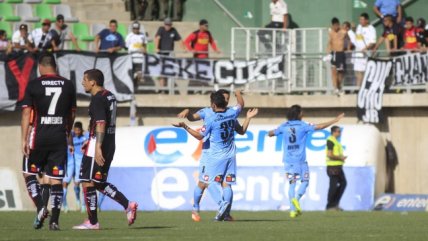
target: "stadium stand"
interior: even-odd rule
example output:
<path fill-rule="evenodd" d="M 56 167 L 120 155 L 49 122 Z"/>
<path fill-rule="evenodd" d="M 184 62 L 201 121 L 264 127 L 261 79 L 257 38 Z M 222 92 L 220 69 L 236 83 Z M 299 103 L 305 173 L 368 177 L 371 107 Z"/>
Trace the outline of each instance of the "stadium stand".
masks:
<path fill-rule="evenodd" d="M 2 29 L 6 31 L 8 38 L 9 39 L 11 39 L 12 34 L 13 34 L 11 26 L 9 22 L 0 21 L 0 29 Z"/>
<path fill-rule="evenodd" d="M 22 18 L 16 15 L 15 16 L 14 10 L 11 4 L 7 3 L 4 3 L 0 4 L 0 14 L 1 12 L 3 16 L 2 20 L 7 21 L 13 22 L 22 20 L 20 19 Z"/>
<path fill-rule="evenodd" d="M 54 16 L 51 8 L 50 5 L 44 4 L 37 4 L 35 9 L 36 15 L 42 19 L 48 19 L 54 22 L 56 19 L 56 17 Z"/>
<path fill-rule="evenodd" d="M 29 4 L 19 4 L 15 5 L 17 15 L 21 17 L 23 21 L 28 22 L 38 22 L 40 21 L 40 17 L 34 16 L 33 13 L 33 9 L 31 5 Z"/>
<path fill-rule="evenodd" d="M 66 22 L 79 22 L 79 20 L 77 17 L 73 16 L 69 5 L 61 4 L 57 4 L 59 5 L 54 5 L 53 8 L 54 12 L 53 10 L 55 16 L 59 14 L 62 14 L 64 17 Z"/>

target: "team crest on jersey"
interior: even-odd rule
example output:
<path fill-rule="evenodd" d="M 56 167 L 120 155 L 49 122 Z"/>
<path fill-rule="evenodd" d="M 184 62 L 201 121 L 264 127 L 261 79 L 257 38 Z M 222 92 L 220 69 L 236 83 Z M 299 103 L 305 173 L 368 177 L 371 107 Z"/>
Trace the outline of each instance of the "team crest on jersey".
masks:
<path fill-rule="evenodd" d="M 209 176 L 208 175 L 204 175 L 203 178 L 204 181 L 208 181 L 209 180 Z"/>
<path fill-rule="evenodd" d="M 101 180 L 102 179 L 102 175 L 101 172 L 96 172 L 94 178 L 98 180 Z"/>
<path fill-rule="evenodd" d="M 205 125 L 201 127 L 201 132 L 205 132 L 206 130 L 206 126 Z"/>
<path fill-rule="evenodd" d="M 38 172 L 38 169 L 36 165 L 34 164 L 33 163 L 30 167 L 30 171 L 33 172 Z"/>
<path fill-rule="evenodd" d="M 222 182 L 223 180 L 223 176 L 221 175 L 217 175 L 214 179 L 215 182 Z"/>
<path fill-rule="evenodd" d="M 235 182 L 236 180 L 236 178 L 234 174 L 230 174 L 226 176 L 226 182 Z"/>
<path fill-rule="evenodd" d="M 59 173 L 60 171 L 58 167 L 56 166 L 54 166 L 52 170 L 52 174 L 56 176 L 61 174 Z"/>

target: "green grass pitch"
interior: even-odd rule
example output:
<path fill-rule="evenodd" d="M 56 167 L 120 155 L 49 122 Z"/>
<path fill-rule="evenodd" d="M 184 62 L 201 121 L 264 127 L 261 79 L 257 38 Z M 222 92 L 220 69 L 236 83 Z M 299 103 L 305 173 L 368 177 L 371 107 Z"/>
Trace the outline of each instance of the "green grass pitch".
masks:
<path fill-rule="evenodd" d="M 77 212 L 62 213 L 60 219 L 61 232 L 49 232 L 46 225 L 42 230 L 33 230 L 32 223 L 34 216 L 34 212 L 0 212 L 0 240 L 38 241 L 47 240 L 57 241 L 66 240 L 183 240 L 211 241 L 230 240 L 234 241 L 249 240 L 257 240 L 327 241 L 347 241 L 358 240 L 365 241 L 372 240 L 405 241 L 428 240 L 428 213 L 398 213 L 376 212 L 307 212 L 297 219 L 290 219 L 287 212 L 233 212 L 234 216 L 237 220 L 233 222 L 212 222 L 214 212 L 201 212 L 202 221 L 198 223 L 192 222 L 190 212 L 160 212 L 139 212 L 137 222 L 132 226 L 128 228 L 124 212 L 100 212 L 99 217 L 102 230 L 96 231 L 71 230 L 72 226 L 78 224 L 84 219 L 85 215 Z"/>

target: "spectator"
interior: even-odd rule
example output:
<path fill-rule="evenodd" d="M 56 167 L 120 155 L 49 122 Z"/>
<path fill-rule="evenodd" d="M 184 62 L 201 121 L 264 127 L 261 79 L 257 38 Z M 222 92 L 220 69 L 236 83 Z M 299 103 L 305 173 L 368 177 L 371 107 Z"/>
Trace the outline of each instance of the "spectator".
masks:
<path fill-rule="evenodd" d="M 182 21 L 183 13 L 183 7 L 185 0 L 173 0 L 173 10 L 172 15 L 173 21 Z"/>
<path fill-rule="evenodd" d="M 348 35 L 346 35 L 345 38 L 345 50 L 347 51 L 351 51 L 353 46 L 350 40 Z M 352 26 L 350 22 L 347 21 L 343 22 L 342 27 L 342 29 L 347 33 L 350 29 L 351 31 Z"/>
<path fill-rule="evenodd" d="M 398 48 L 398 38 L 399 32 L 398 34 L 397 28 L 394 27 L 394 20 L 392 15 L 385 15 L 383 19 L 383 23 L 385 27 L 382 35 L 378 40 L 378 41 L 373 50 L 375 52 L 379 47 L 382 43 L 385 43 L 385 49 L 390 53 L 397 50 Z"/>
<path fill-rule="evenodd" d="M 10 46 L 11 46 L 8 40 L 7 39 L 7 34 L 5 30 L 1 30 L 0 28 L 0 51 L 4 51 L 8 52 L 10 50 Z"/>
<path fill-rule="evenodd" d="M 369 24 L 369 17 L 367 13 L 361 13 L 359 20 L 360 24 L 357 27 L 356 32 L 348 31 L 348 35 L 352 43 L 355 47 L 355 51 L 353 58 L 354 70 L 356 77 L 356 84 L 359 88 L 361 86 L 365 71 L 367 63 L 367 57 L 370 53 L 369 52 L 375 47 L 376 41 L 376 31 L 374 27 Z"/>
<path fill-rule="evenodd" d="M 117 32 L 117 27 L 118 23 L 115 19 L 111 19 L 109 23 L 109 27 L 108 29 L 106 28 L 96 35 L 95 40 L 94 39 L 95 43 L 96 52 L 102 51 L 106 51 L 110 53 L 118 52 L 119 51 L 126 46 L 125 45 L 123 38 L 121 34 Z"/>
<path fill-rule="evenodd" d="M 281 29 L 286 30 L 288 25 L 288 8 L 286 3 L 282 0 L 272 0 L 270 4 L 270 8 L 271 22 L 264 27 L 266 28 Z M 265 47 L 267 51 L 272 51 L 272 32 L 270 31 L 260 31 L 259 30 L 258 35 L 261 41 Z"/>
<path fill-rule="evenodd" d="M 169 17 L 169 0 L 159 0 L 159 20 L 163 21 L 165 19 Z"/>
<path fill-rule="evenodd" d="M 132 32 L 127 35 L 125 40 L 128 51 L 131 55 L 132 56 L 133 68 L 133 72 L 134 80 L 138 80 L 142 78 L 142 73 L 143 53 L 146 53 L 146 49 L 147 39 L 145 35 L 145 34 L 140 32 L 140 25 L 138 21 L 134 21 L 132 25 Z"/>
<path fill-rule="evenodd" d="M 426 23 L 425 19 L 421 18 L 419 18 L 417 22 L 416 33 L 418 42 L 419 42 L 421 49 L 426 50 L 426 49 L 428 46 L 428 31 L 425 29 Z"/>
<path fill-rule="evenodd" d="M 25 51 L 23 52 L 31 51 L 29 52 L 33 51 L 33 48 L 31 46 L 33 41 L 31 37 L 28 33 L 28 26 L 25 24 L 21 24 L 18 30 L 14 32 L 13 36 L 12 37 L 12 41 L 13 49 L 16 51 Z"/>
<path fill-rule="evenodd" d="M 375 4 L 373 8 L 374 11 L 376 15 L 382 19 L 387 15 L 391 15 L 395 21 L 393 22 L 400 24 L 402 21 L 402 8 L 400 2 L 400 0 L 376 0 Z"/>
<path fill-rule="evenodd" d="M 160 27 L 159 28 L 155 36 L 155 49 L 158 54 L 163 55 L 169 56 L 174 50 L 174 44 L 176 41 L 180 41 L 183 49 L 185 49 L 185 46 L 180 35 L 176 29 L 172 26 L 172 20 L 168 18 L 164 20 L 164 26 Z M 166 79 L 164 78 L 159 78 L 159 86 L 164 87 L 166 86 Z"/>
<path fill-rule="evenodd" d="M 194 52 L 194 58 L 208 58 L 209 56 L 208 52 L 209 50 L 209 44 L 215 52 L 220 53 L 218 49 L 214 39 L 212 35 L 208 29 L 208 21 L 204 19 L 202 19 L 199 23 L 199 30 L 196 31 L 192 33 L 188 36 L 184 42 L 188 50 Z"/>
<path fill-rule="evenodd" d="M 158 11 L 157 4 L 157 0 L 144 0 L 144 4 L 142 6 L 142 14 L 143 19 L 147 21 L 151 21 L 157 19 L 157 9 Z"/>
<path fill-rule="evenodd" d="M 346 65 L 345 44 L 347 33 L 345 29 L 341 28 L 340 22 L 337 18 L 333 18 L 331 22 L 332 26 L 329 32 L 329 37 L 327 49 L 328 52 L 331 52 L 332 76 L 332 82 L 334 89 L 334 93 L 339 96 L 339 95 L 343 94 L 342 87 L 342 82 L 344 77 L 344 73 Z"/>
<path fill-rule="evenodd" d="M 33 46 L 35 51 L 41 51 L 48 50 L 52 49 L 53 45 L 52 35 L 50 34 L 51 22 L 49 19 L 45 19 L 42 23 L 42 27 L 40 28 L 35 29 L 31 32 L 31 36 L 33 40 Z"/>
<path fill-rule="evenodd" d="M 416 29 L 414 25 L 414 21 L 412 17 L 406 17 L 405 22 L 405 30 L 403 34 L 404 45 L 402 48 L 402 49 L 407 50 L 415 50 L 419 48 L 421 46 L 420 45 L 417 40 Z"/>
<path fill-rule="evenodd" d="M 131 20 L 143 20 L 144 16 L 144 8 L 148 3 L 148 1 L 146 0 L 125 0 L 125 9 L 130 12 L 130 16 Z"/>
<path fill-rule="evenodd" d="M 54 28 L 50 30 L 50 34 L 51 34 L 53 40 L 52 45 L 53 50 L 56 51 L 63 50 L 64 48 L 65 40 L 70 39 L 71 39 L 72 42 L 74 46 L 77 51 L 80 51 L 76 38 L 65 23 L 64 17 L 62 14 L 58 14 L 60 15 L 57 15 L 55 24 Z"/>

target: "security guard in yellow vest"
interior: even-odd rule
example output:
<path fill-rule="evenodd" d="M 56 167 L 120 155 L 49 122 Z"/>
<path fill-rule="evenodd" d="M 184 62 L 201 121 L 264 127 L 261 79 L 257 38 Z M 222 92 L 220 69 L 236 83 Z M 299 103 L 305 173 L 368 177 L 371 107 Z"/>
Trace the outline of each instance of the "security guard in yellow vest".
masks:
<path fill-rule="evenodd" d="M 326 152 L 327 170 L 327 174 L 330 178 L 330 182 L 328 194 L 327 210 L 332 210 L 343 211 L 339 206 L 340 200 L 345 190 L 347 183 L 343 169 L 343 165 L 347 157 L 343 155 L 343 148 L 338 140 L 341 135 L 341 129 L 337 126 L 333 126 L 331 129 L 331 136 L 327 138 Z"/>

